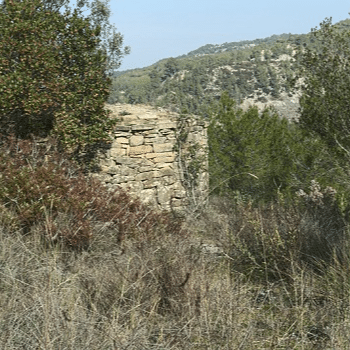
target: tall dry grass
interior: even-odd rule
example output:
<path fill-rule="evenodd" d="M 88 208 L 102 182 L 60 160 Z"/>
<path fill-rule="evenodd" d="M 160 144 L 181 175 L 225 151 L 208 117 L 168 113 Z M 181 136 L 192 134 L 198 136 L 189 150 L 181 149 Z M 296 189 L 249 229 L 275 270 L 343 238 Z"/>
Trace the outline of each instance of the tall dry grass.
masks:
<path fill-rule="evenodd" d="M 213 205 L 203 217 L 190 224 L 194 229 L 187 237 L 164 233 L 161 239 L 147 240 L 130 237 L 121 242 L 113 228 L 99 224 L 94 227 L 94 234 L 89 249 L 84 251 L 73 251 L 62 245 L 47 246 L 42 243 L 42 225 L 31 228 L 31 234 L 25 235 L 8 227 L 8 212 L 0 231 L 0 349 L 345 349 L 349 347 L 349 314 L 350 286 L 349 261 L 333 262 L 322 273 L 301 263 L 291 255 L 287 269 L 282 259 L 281 278 L 277 278 L 275 273 L 266 275 L 264 263 L 251 255 L 252 263 L 238 254 L 246 255 L 246 249 L 233 253 L 234 247 L 228 234 L 229 216 Z M 280 269 L 276 259 L 275 270 Z M 205 225 L 207 231 L 199 232 Z M 251 209 L 245 208 L 247 216 Z"/>
<path fill-rule="evenodd" d="M 70 170 L 55 173 L 60 184 L 73 186 L 76 202 L 63 197 L 64 205 L 60 206 L 59 192 L 51 194 L 40 188 L 25 195 L 12 191 L 16 183 L 13 178 L 0 178 L 8 189 L 3 199 L 0 212 L 0 349 L 267 349 L 349 349 L 350 319 L 350 268 L 348 227 L 334 204 L 333 193 L 330 189 L 321 189 L 315 182 L 308 193 L 301 194 L 299 203 L 288 207 L 281 203 L 256 208 L 246 203 L 232 203 L 221 198 L 213 199 L 201 215 L 189 215 L 182 223 L 133 201 L 124 193 L 117 197 L 102 190 L 92 197 L 82 178 Z M 36 178 L 34 185 L 46 183 L 49 173 L 47 164 L 26 156 L 26 164 L 5 155 L 2 159 L 10 159 L 13 173 L 23 174 L 24 165 L 30 164 L 25 171 L 42 174 L 41 183 Z M 85 230 L 80 232 L 85 244 L 77 249 L 74 227 L 77 217 L 88 222 Z M 8 197 L 14 193 L 24 200 L 16 206 Z M 45 203 L 39 208 L 35 206 L 37 194 L 41 195 Z M 103 197 L 106 203 L 100 213 L 94 203 L 101 203 Z M 53 225 L 56 233 L 61 233 L 57 240 L 51 240 Z M 76 205 L 81 199 L 85 205 L 81 208 Z M 56 206 L 50 205 L 50 198 L 55 200 Z"/>

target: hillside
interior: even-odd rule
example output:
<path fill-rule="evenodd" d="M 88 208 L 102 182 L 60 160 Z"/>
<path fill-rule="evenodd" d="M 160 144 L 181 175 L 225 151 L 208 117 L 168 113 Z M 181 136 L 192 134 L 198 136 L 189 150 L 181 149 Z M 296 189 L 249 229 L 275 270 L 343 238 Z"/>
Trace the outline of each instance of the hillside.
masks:
<path fill-rule="evenodd" d="M 213 54 L 228 51 L 240 50 L 253 47 L 264 43 L 267 44 L 271 44 L 282 41 L 287 40 L 293 37 L 293 35 L 289 33 L 290 34 L 273 35 L 269 37 L 263 39 L 247 40 L 243 40 L 238 42 L 234 42 L 219 44 L 208 44 L 201 47 L 188 53 L 188 54 L 180 56 L 177 58 L 190 57 L 194 57 L 207 54 Z"/>
<path fill-rule="evenodd" d="M 32 75 L 33 65 L 7 79 L 6 72 L 0 72 L 3 84 L 0 90 L 0 120 L 3 126 L 0 147 L 0 349 L 151 350 L 287 349 L 294 350 L 349 349 L 350 319 L 350 120 L 347 113 L 350 107 L 350 35 L 349 31 L 339 47 L 339 38 L 326 37 L 320 50 L 300 64 L 305 68 L 302 113 L 297 124 L 287 120 L 298 117 L 299 92 L 291 89 L 298 63 L 297 48 L 315 44 L 309 36 L 275 36 L 250 42 L 207 45 L 181 57 L 165 59 L 149 67 L 119 73 L 114 79 L 114 89 L 102 113 L 94 102 L 106 103 L 105 87 L 98 82 L 104 78 L 103 65 L 82 72 L 84 84 L 73 79 L 74 70 L 58 85 L 46 84 L 51 93 L 39 101 L 34 89 L 27 89 L 32 100 L 19 93 L 3 94 Z M 40 127 L 40 120 L 52 121 L 46 135 L 5 133 L 14 126 L 27 132 L 23 126 Z M 271 103 L 285 119 L 267 111 L 260 113 L 255 107 L 244 110 L 235 107 L 232 97 L 245 109 L 251 103 L 261 108 Z M 173 113 L 185 109 L 211 118 L 209 123 L 203 118 Z M 67 85 L 70 92 L 61 104 L 58 94 L 67 95 Z M 343 21 L 339 29 L 350 27 L 350 21 Z M 84 141 L 75 147 L 74 138 Z M 89 72 L 94 80 L 84 80 Z M 61 147 L 68 137 L 68 148 Z M 86 124 L 89 119 L 98 123 Z"/>
<path fill-rule="evenodd" d="M 220 45 L 205 45 L 182 56 L 162 60 L 148 67 L 118 73 L 113 79 L 113 89 L 108 103 L 148 103 L 158 106 L 166 106 L 178 111 L 186 110 L 190 113 L 206 115 L 208 105 L 216 102 L 224 90 L 232 97 L 244 108 L 252 104 L 256 105 L 261 109 L 268 105 L 273 105 L 280 115 L 289 119 L 294 119 L 298 117 L 299 100 L 299 92 L 290 90 L 290 81 L 294 76 L 297 63 L 294 57 L 295 49 L 301 46 L 311 46 L 315 45 L 310 33 L 301 35 L 289 34 L 274 35 L 268 38 L 237 42 L 227 43 Z M 350 25 L 350 19 L 338 23 L 339 30 L 348 29 Z"/>

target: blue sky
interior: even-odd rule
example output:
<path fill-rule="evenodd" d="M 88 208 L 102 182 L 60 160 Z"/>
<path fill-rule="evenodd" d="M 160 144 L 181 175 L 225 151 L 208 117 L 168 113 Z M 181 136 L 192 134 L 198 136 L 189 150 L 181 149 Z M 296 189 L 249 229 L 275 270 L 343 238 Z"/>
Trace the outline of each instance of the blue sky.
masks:
<path fill-rule="evenodd" d="M 333 23 L 349 18 L 350 6 L 350 1 L 340 0 L 333 1 L 327 0 L 292 0 L 288 1 L 278 0 L 242 0 L 238 1 L 226 0 L 110 0 L 110 6 L 112 13 L 110 20 L 124 36 L 125 45 L 131 46 L 131 54 L 125 57 L 119 70 L 144 67 L 152 64 L 163 58 L 174 57 L 181 55 L 207 44 L 220 44 L 226 42 L 264 38 L 274 34 L 291 33 L 296 34 L 307 33 L 327 17 L 333 17 Z"/>

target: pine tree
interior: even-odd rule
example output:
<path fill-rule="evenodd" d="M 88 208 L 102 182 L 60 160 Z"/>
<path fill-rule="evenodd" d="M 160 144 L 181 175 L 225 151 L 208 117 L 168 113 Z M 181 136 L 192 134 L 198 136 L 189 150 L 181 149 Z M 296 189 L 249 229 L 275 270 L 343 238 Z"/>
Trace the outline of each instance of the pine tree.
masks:
<path fill-rule="evenodd" d="M 334 153 L 340 156 L 345 156 L 348 162 L 350 155 L 350 117 L 349 113 L 350 107 L 350 30 L 339 30 L 336 26 L 332 26 L 331 19 L 326 19 L 321 25 L 319 30 L 313 29 L 312 34 L 315 44 L 312 48 L 308 46 L 299 48 L 297 57 L 300 63 L 299 71 L 297 77 L 303 78 L 304 82 L 302 86 L 302 95 L 300 101 L 301 109 L 300 126 L 312 134 L 317 134 L 325 141 Z"/>
<path fill-rule="evenodd" d="M 221 97 L 218 108 L 213 113 L 208 131 L 209 141 L 209 159 L 210 179 L 212 191 L 222 194 L 231 194 L 237 191 L 251 199 L 269 201 L 276 198 L 279 190 L 288 193 L 292 193 L 291 189 L 295 184 L 294 179 L 297 173 L 297 156 L 302 146 L 301 141 L 301 134 L 285 119 L 281 119 L 272 111 L 266 110 L 260 115 L 256 107 L 252 107 L 245 111 L 237 107 L 235 101 L 229 98 L 226 92 Z M 303 163 L 303 155 L 298 161 Z"/>

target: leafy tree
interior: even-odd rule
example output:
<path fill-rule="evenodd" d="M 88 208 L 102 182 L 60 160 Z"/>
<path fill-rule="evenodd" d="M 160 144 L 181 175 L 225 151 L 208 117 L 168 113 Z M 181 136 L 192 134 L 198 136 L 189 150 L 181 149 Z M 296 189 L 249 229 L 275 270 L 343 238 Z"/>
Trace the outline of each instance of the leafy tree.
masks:
<path fill-rule="evenodd" d="M 271 66 L 269 66 L 268 71 L 269 71 L 270 79 L 270 85 L 272 89 L 272 96 L 276 98 L 278 98 L 280 94 L 280 89 L 279 78 L 277 74 L 275 69 Z"/>
<path fill-rule="evenodd" d="M 160 86 L 161 82 L 161 78 L 159 73 L 159 69 L 156 65 L 149 73 L 149 75 L 151 82 L 150 86 L 153 91 L 157 90 Z"/>
<path fill-rule="evenodd" d="M 99 38 L 101 39 L 98 45 L 100 49 L 104 50 L 107 56 L 106 65 L 106 70 L 110 76 L 113 75 L 115 70 L 120 67 L 122 57 L 130 53 L 130 46 L 123 47 L 123 35 L 117 31 L 117 28 L 109 22 L 111 12 L 108 4 L 109 0 L 78 0 L 76 3 L 76 9 L 81 17 L 83 13 L 89 12 L 89 14 L 84 14 L 84 18 L 89 18 L 91 27 L 95 29 L 99 26 L 100 32 Z M 42 0 L 43 9 L 55 12 L 59 12 L 71 10 L 70 4 L 70 0 Z"/>
<path fill-rule="evenodd" d="M 268 72 L 267 65 L 262 63 L 257 65 L 256 72 L 258 84 L 258 86 L 266 91 L 269 84 Z"/>
<path fill-rule="evenodd" d="M 67 10 L 63 15 L 59 11 L 48 9 L 41 0 L 5 1 L 1 4 L 0 20 L 0 127 L 3 134 L 13 133 L 18 137 L 55 135 L 64 149 L 76 154 L 87 149 L 98 142 L 108 141 L 108 133 L 115 122 L 108 117 L 108 112 L 103 108 L 109 93 L 110 80 L 106 74 L 107 64 L 106 50 L 99 48 L 101 30 L 99 26 L 94 27 L 89 18 L 83 18 L 77 8 L 73 11 Z"/>
<path fill-rule="evenodd" d="M 269 50 L 268 48 L 264 50 L 264 59 L 269 62 L 270 62 L 272 54 L 271 53 L 270 48 Z"/>
<path fill-rule="evenodd" d="M 327 19 L 320 24 L 320 29 L 312 29 L 312 35 L 315 44 L 313 47 L 305 46 L 299 47 L 297 56 L 300 63 L 298 78 L 303 78 L 304 80 L 302 87 L 302 96 L 300 100 L 301 109 L 300 126 L 313 134 L 318 134 L 337 155 L 345 156 L 349 160 L 350 152 L 350 117 L 349 113 L 350 109 L 350 30 L 341 30 L 332 24 L 331 19 Z"/>

